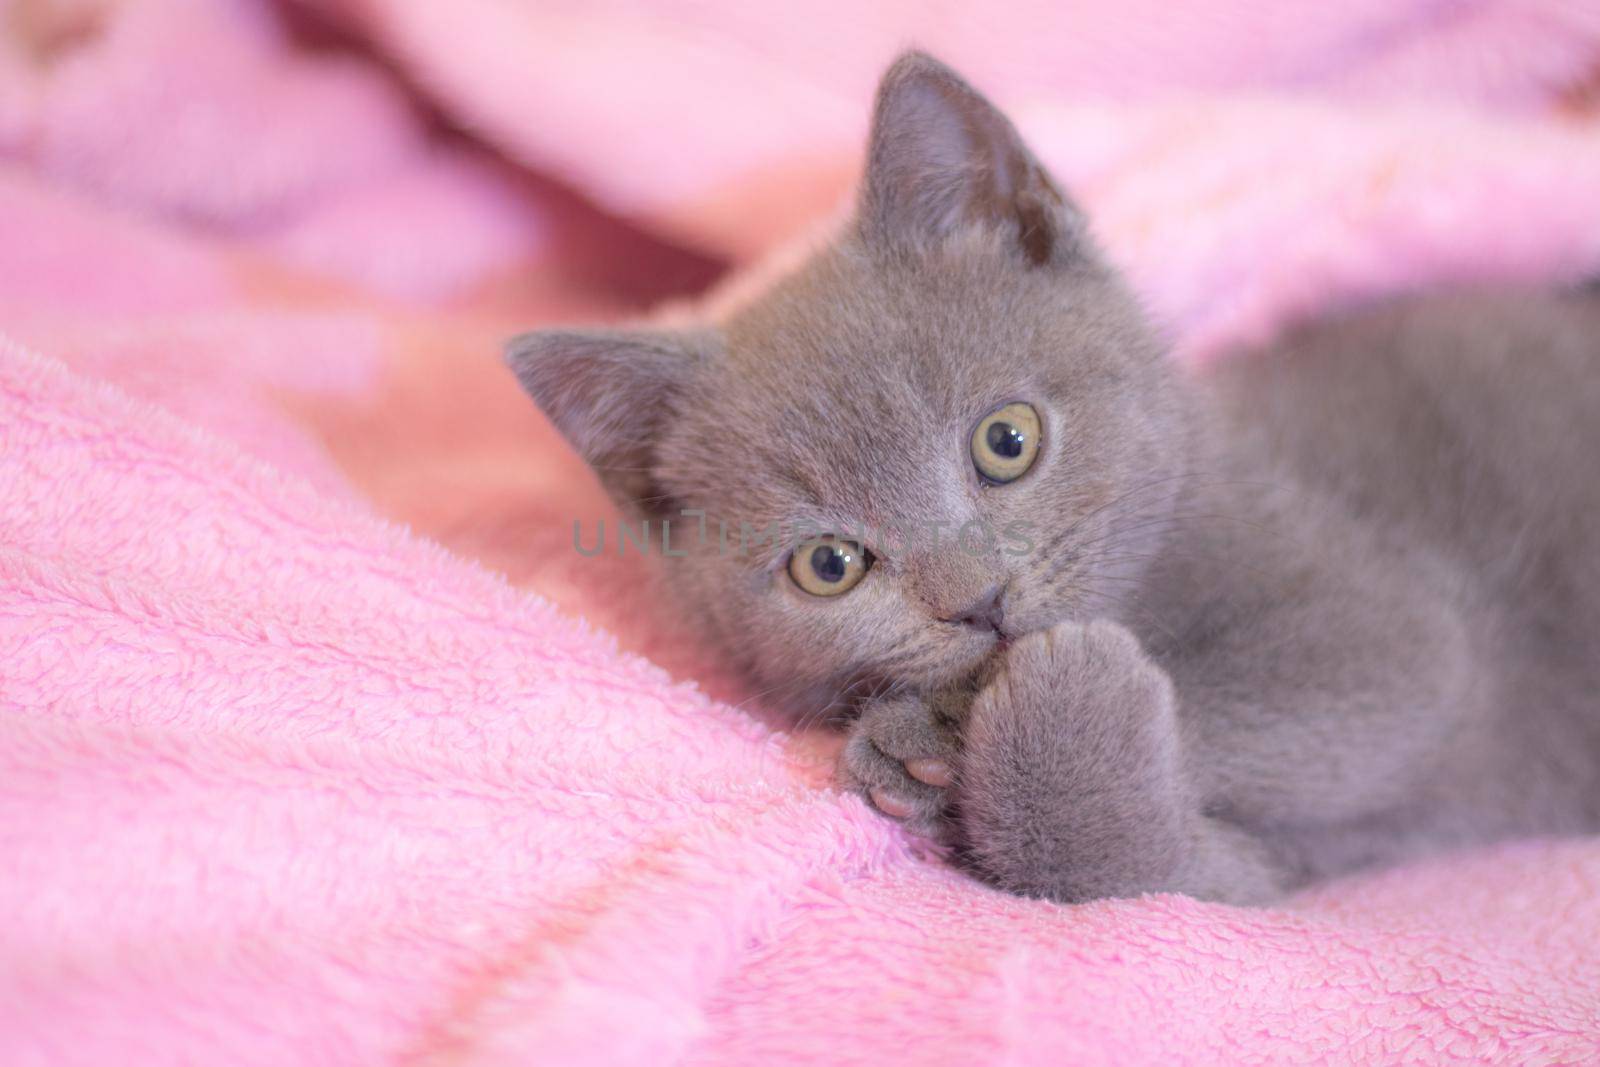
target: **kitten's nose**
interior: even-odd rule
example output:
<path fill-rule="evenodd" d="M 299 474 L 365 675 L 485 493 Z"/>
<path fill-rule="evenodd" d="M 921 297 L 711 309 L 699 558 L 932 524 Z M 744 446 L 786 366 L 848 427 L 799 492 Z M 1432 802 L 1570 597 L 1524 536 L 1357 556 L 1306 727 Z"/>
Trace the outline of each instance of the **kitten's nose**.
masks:
<path fill-rule="evenodd" d="M 1003 634 L 1004 611 L 1003 602 L 1004 586 L 997 583 L 966 608 L 945 620 L 981 630 L 990 630 Z"/>

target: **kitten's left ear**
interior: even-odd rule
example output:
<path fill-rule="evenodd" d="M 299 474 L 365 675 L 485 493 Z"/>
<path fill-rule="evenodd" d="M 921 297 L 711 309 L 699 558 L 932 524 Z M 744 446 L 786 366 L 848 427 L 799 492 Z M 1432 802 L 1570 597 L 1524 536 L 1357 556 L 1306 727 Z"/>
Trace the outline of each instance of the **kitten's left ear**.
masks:
<path fill-rule="evenodd" d="M 891 66 L 881 81 L 876 102 L 860 209 L 860 227 L 869 244 L 913 251 L 931 247 L 965 226 L 986 225 L 1000 229 L 1028 264 L 1038 266 L 1075 254 L 1083 227 L 1082 215 L 1059 191 L 1006 116 L 944 64 L 921 52 L 908 52 Z"/>
<path fill-rule="evenodd" d="M 653 475 L 656 442 L 684 398 L 696 367 L 715 343 L 711 336 L 689 331 L 549 330 L 520 335 L 507 343 L 505 358 L 522 386 L 577 451 L 591 465 L 610 494 L 626 511 L 646 515 L 669 508 Z"/>

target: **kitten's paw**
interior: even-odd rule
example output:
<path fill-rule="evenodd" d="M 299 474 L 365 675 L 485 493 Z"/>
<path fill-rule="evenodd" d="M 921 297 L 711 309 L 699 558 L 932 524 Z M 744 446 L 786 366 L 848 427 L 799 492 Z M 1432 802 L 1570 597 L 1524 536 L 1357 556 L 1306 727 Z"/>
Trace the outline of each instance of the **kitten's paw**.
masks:
<path fill-rule="evenodd" d="M 1127 630 L 1113 623 L 1098 621 L 1085 624 L 1067 623 L 1021 638 L 1009 650 L 1005 662 L 979 694 L 963 727 L 964 752 L 958 794 L 964 857 L 979 876 L 1010 891 L 1068 901 L 1134 894 L 1168 885 L 1185 840 L 1184 794 L 1178 772 L 1177 725 L 1170 681 Z"/>
<path fill-rule="evenodd" d="M 882 814 L 904 821 L 913 830 L 933 837 L 944 836 L 948 786 L 952 785 L 959 748 L 954 729 L 923 702 L 913 697 L 897 697 L 865 704 L 840 757 L 839 775 L 842 786 L 864 794 Z"/>
<path fill-rule="evenodd" d="M 1011 645 L 1003 665 L 995 672 L 975 704 L 1030 705 L 1068 716 L 1087 705 L 1119 707 L 1129 715 L 1148 704 L 1171 704 L 1165 674 L 1151 661 L 1135 636 L 1123 627 L 1110 621 L 1097 620 L 1086 623 L 1065 622 L 1024 636 Z"/>

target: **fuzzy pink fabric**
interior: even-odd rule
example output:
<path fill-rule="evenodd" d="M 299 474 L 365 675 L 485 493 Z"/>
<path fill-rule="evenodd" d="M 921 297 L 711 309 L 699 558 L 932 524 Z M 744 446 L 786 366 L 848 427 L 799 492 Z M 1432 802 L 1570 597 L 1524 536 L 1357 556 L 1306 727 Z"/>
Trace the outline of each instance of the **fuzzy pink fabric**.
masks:
<path fill-rule="evenodd" d="M 832 738 L 775 729 L 701 658 L 691 624 L 641 590 L 638 561 L 582 561 L 570 551 L 570 519 L 606 514 L 604 498 L 498 367 L 497 338 L 545 320 L 610 317 L 702 282 L 712 265 L 617 225 L 504 157 L 551 170 L 648 229 L 738 256 L 758 254 L 812 215 L 796 201 L 782 226 L 706 195 L 746 178 L 768 203 L 787 204 L 773 161 L 793 157 L 826 188 L 849 170 L 872 71 L 914 23 L 898 6 L 841 38 L 842 12 L 806 25 L 727 3 L 628 18 L 594 5 L 344 3 L 349 53 L 256 0 L 58 0 L 0 8 L 0 524 L 0 1064 L 792 1063 L 1583 1062 L 1600 1057 L 1600 843 L 1519 842 L 1318 888 L 1272 909 L 1243 910 L 1160 897 L 1071 908 L 1009 898 L 974 885 L 827 781 Z M 947 6 L 925 36 L 991 85 L 1075 192 L 1190 360 L 1339 302 L 1460 279 L 1568 280 L 1600 269 L 1600 131 L 1570 93 L 1600 62 L 1590 4 L 1319 4 L 1295 19 L 1244 0 L 1163 22 L 1123 0 L 1022 35 Z M 528 71 L 494 59 L 520 40 Z M 430 111 L 476 134 L 443 133 Z"/>
<path fill-rule="evenodd" d="M 851 184 L 875 80 L 899 51 L 915 43 L 957 67 L 1007 108 L 1271 93 L 1302 99 L 1340 99 L 1385 104 L 1447 103 L 1521 114 L 1547 113 L 1600 75 L 1600 5 L 1581 0 L 1340 0 L 1336 4 L 1305 0 L 1097 0 L 1069 3 L 926 4 L 913 0 L 824 0 L 797 12 L 787 6 L 726 0 L 674 0 L 646 5 L 619 0 L 524 4 L 474 0 L 431 5 L 404 0 L 330 0 L 315 6 L 342 10 L 439 96 L 519 159 L 573 181 L 611 209 L 703 247 L 745 258 L 793 232 Z"/>

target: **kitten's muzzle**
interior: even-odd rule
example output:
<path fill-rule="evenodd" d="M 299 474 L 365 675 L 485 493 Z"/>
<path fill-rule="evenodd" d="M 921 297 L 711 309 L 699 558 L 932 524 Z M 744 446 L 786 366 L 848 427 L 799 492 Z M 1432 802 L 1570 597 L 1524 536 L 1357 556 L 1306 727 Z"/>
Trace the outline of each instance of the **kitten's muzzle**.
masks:
<path fill-rule="evenodd" d="M 1001 584 L 996 584 L 979 596 L 974 602 L 958 612 L 940 620 L 979 631 L 991 631 L 1003 640 L 1009 637 L 1004 628 L 1005 614 L 1004 603 L 1005 587 Z"/>

